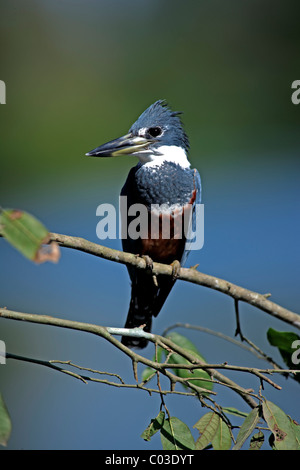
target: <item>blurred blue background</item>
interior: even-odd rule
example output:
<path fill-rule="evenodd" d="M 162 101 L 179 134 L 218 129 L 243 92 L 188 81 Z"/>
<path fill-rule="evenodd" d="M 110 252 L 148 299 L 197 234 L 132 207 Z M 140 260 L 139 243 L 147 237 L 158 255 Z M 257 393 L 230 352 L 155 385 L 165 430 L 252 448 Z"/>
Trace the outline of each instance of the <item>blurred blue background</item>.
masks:
<path fill-rule="evenodd" d="M 187 265 L 199 264 L 200 270 L 262 293 L 272 292 L 272 300 L 299 313 L 299 149 L 300 106 L 291 103 L 291 82 L 300 78 L 299 53 L 299 1 L 223 1 L 133 0 L 125 2 L 118 0 L 11 0 L 0 5 L 0 39 L 1 56 L 0 79 L 6 82 L 8 103 L 0 107 L 1 137 L 0 203 L 2 207 L 23 209 L 37 216 L 51 231 L 84 237 L 96 243 L 96 207 L 103 202 L 117 204 L 119 192 L 130 168 L 137 163 L 131 157 L 116 159 L 88 159 L 83 154 L 100 144 L 125 133 L 142 111 L 157 99 L 165 98 L 174 109 L 184 111 L 183 119 L 191 144 L 190 160 L 201 173 L 205 208 L 205 243 L 202 250 L 191 254 Z M 93 383 L 86 385 L 72 378 L 36 365 L 7 360 L 7 364 L 0 366 L 0 388 L 14 424 L 8 449 L 161 449 L 160 436 L 145 443 L 139 436 L 159 411 L 160 397 L 137 390 L 123 390 Z M 130 298 L 130 287 L 126 267 L 71 250 L 64 249 L 59 264 L 32 265 L 0 238 L 0 304 L 12 310 L 48 315 L 108 326 L 123 326 Z M 87 334 L 2 319 L 0 323 L 0 339 L 5 341 L 9 352 L 45 360 L 60 359 L 99 370 L 119 373 L 126 382 L 134 383 L 130 361 L 111 346 L 100 339 Z M 178 281 L 152 329 L 157 334 L 176 321 L 199 325 L 234 336 L 235 328 L 233 300 L 211 290 Z M 208 362 L 264 367 L 268 365 L 242 349 L 216 337 L 189 330 L 177 329 L 191 339 Z M 267 343 L 266 332 L 269 326 L 282 331 L 294 331 L 291 327 L 248 305 L 240 304 L 242 332 L 280 363 L 279 353 Z M 267 385 L 263 393 L 299 422 L 299 384 L 275 376 L 275 381 L 283 387 L 280 392 Z M 205 411 L 196 399 L 168 395 L 166 402 L 170 412 L 192 427 Z M 242 400 L 226 388 L 216 387 L 218 404 L 249 411 Z M 259 381 L 247 375 L 228 373 L 230 378 L 258 393 Z M 120 249 L 119 240 L 105 240 L 104 245 Z M 154 349 L 150 345 L 144 352 L 151 358 Z"/>

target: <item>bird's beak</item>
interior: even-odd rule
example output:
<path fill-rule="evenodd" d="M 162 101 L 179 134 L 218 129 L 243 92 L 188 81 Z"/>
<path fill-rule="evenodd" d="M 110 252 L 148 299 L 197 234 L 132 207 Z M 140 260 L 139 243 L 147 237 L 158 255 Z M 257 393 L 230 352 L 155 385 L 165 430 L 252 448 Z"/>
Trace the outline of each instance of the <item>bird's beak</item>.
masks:
<path fill-rule="evenodd" d="M 111 157 L 125 155 L 131 155 L 141 150 L 147 149 L 148 144 L 153 143 L 153 140 L 148 140 L 145 138 L 131 135 L 130 133 L 114 140 L 108 142 L 94 149 L 86 154 L 86 156 L 105 157 Z"/>

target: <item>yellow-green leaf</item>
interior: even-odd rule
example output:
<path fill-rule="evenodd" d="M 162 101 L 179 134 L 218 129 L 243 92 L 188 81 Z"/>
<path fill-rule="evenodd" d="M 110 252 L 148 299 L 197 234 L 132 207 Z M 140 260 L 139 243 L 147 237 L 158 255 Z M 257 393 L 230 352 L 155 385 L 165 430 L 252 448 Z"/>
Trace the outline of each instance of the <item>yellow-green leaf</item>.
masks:
<path fill-rule="evenodd" d="M 250 444 L 249 450 L 260 450 L 260 449 L 264 442 L 264 435 L 262 431 L 259 431 L 259 432 L 253 435 L 251 439 Z"/>
<path fill-rule="evenodd" d="M 223 419 L 219 416 L 219 424 L 216 432 L 211 442 L 214 449 L 215 450 L 229 450 L 231 447 L 231 436 L 230 431 L 227 425 Z"/>
<path fill-rule="evenodd" d="M 7 241 L 27 258 L 37 263 L 41 263 L 47 261 L 57 262 L 60 256 L 60 252 L 58 244 L 53 241 L 46 249 L 43 245 L 49 243 L 49 232 L 42 223 L 33 216 L 24 211 L 16 210 L 2 210 L 0 213 L 0 223 L 3 235 Z"/>
<path fill-rule="evenodd" d="M 207 412 L 193 427 L 199 431 L 200 435 L 195 444 L 197 450 L 201 450 L 207 447 L 211 443 L 215 436 L 218 428 L 220 419 L 219 415 L 213 412 Z"/>
<path fill-rule="evenodd" d="M 1 394 L 0 395 L 0 443 L 1 445 L 6 446 L 10 436 L 11 432 L 12 426 L 9 414 Z"/>
<path fill-rule="evenodd" d="M 240 428 L 239 432 L 237 436 L 236 442 L 233 448 L 233 450 L 239 450 L 245 442 L 246 440 L 251 434 L 255 428 L 259 420 L 259 412 L 260 410 L 258 406 L 251 411 L 245 419 Z"/>
<path fill-rule="evenodd" d="M 300 449 L 296 431 L 292 424 L 291 420 L 289 418 L 283 411 L 283 410 L 273 403 L 267 400 L 264 400 L 262 405 L 264 418 L 273 434 L 274 438 L 274 448 L 278 450 L 296 450 Z"/>

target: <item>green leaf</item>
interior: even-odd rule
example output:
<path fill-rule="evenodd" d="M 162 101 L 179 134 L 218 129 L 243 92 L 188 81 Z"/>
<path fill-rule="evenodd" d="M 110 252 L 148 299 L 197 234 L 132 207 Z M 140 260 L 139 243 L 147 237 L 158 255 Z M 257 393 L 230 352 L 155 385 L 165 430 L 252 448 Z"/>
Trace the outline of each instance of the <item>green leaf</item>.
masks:
<path fill-rule="evenodd" d="M 272 328 L 269 328 L 267 332 L 267 336 L 268 340 L 271 345 L 276 346 L 281 350 L 289 352 L 293 351 L 292 347 L 291 349 L 291 344 L 296 340 L 300 340 L 300 336 L 293 332 L 284 332 L 278 331 Z"/>
<path fill-rule="evenodd" d="M 274 439 L 274 443 L 273 445 L 276 450 L 295 450 L 300 449 L 299 445 L 299 441 L 297 441 L 297 432 L 288 416 L 283 412 L 283 410 L 273 403 L 267 400 L 264 400 L 262 405 L 263 413 L 264 418 L 273 434 Z"/>
<path fill-rule="evenodd" d="M 152 419 L 150 423 L 141 436 L 144 440 L 149 441 L 150 441 L 151 437 L 161 429 L 163 425 L 165 417 L 165 413 L 162 411 L 160 411 L 156 418 Z"/>
<path fill-rule="evenodd" d="M 9 414 L 1 394 L 0 395 L 0 444 L 4 446 L 6 446 L 8 442 L 11 432 L 12 426 Z"/>
<path fill-rule="evenodd" d="M 210 391 L 213 389 L 213 383 L 209 374 L 203 369 L 199 368 L 200 369 L 193 369 L 192 372 L 187 369 L 174 369 L 173 373 L 179 377 L 184 378 L 192 378 L 191 383 L 199 387 L 204 388 Z M 177 333 L 173 332 L 166 337 L 169 339 L 204 363 L 206 362 L 202 355 L 198 351 L 195 345 L 189 340 L 185 337 Z M 187 359 L 176 353 L 174 353 L 169 356 L 168 363 L 173 364 L 191 364 Z"/>
<path fill-rule="evenodd" d="M 239 432 L 237 436 L 236 442 L 232 450 L 239 450 L 242 446 L 246 440 L 251 434 L 255 428 L 258 422 L 260 417 L 259 412 L 260 414 L 259 407 L 256 407 L 248 414 L 241 426 Z"/>
<path fill-rule="evenodd" d="M 145 382 L 147 381 L 154 375 L 155 371 L 154 369 L 150 367 L 146 367 L 143 371 L 142 374 L 142 381 Z M 163 357 L 164 351 L 163 349 L 159 347 L 157 350 L 157 358 L 155 355 L 153 356 L 152 361 L 162 363 L 163 361 Z"/>
<path fill-rule="evenodd" d="M 195 385 L 210 391 L 213 389 L 213 383 L 209 374 L 205 370 L 198 368 L 200 369 L 193 369 L 193 371 L 186 369 L 173 369 L 173 373 L 179 377 L 187 379 L 191 379 L 190 382 Z M 191 364 L 188 360 L 177 354 L 171 354 L 168 360 L 168 363 L 177 364 Z M 192 353 L 195 357 L 204 362 L 202 356 L 197 353 L 193 351 L 185 350 L 188 352 Z M 204 378 L 206 380 L 200 380 Z M 188 384 L 185 385 L 188 387 Z"/>
<path fill-rule="evenodd" d="M 169 339 L 177 345 L 184 349 L 195 352 L 199 354 L 200 354 L 197 349 L 197 348 L 189 339 L 182 335 L 176 332 L 172 332 L 168 334 L 167 337 Z M 205 362 L 204 360 L 203 358 L 203 362 Z"/>
<path fill-rule="evenodd" d="M 216 432 L 211 442 L 214 449 L 215 450 L 229 450 L 231 447 L 231 436 L 230 431 L 227 425 L 223 419 L 219 416 L 219 424 Z"/>
<path fill-rule="evenodd" d="M 60 254 L 58 245 L 54 242 L 49 245 L 47 250 L 43 250 L 42 245 L 49 242 L 49 232 L 40 221 L 28 213 L 18 210 L 1 210 L 0 215 L 0 223 L 3 229 L 2 232 L 6 240 L 27 258 L 37 263 L 48 261 L 58 262 Z"/>
<path fill-rule="evenodd" d="M 201 368 L 195 369 L 191 372 L 186 369 L 173 369 L 172 372 L 176 375 L 182 378 L 192 378 L 192 383 L 199 387 L 204 388 L 210 391 L 213 389 L 213 382 L 212 382 L 209 374 Z M 203 357 L 197 350 L 196 346 L 190 341 L 185 337 L 177 333 L 173 332 L 166 337 L 179 346 L 183 348 L 188 352 L 192 354 L 200 360 L 201 362 L 206 363 L 205 359 Z M 174 353 L 168 359 L 168 363 L 177 364 L 191 364 L 188 360 L 179 355 Z M 158 348 L 157 353 L 157 358 L 154 356 L 151 360 L 162 363 L 164 359 L 166 354 L 164 348 Z M 147 381 L 153 376 L 154 372 L 153 368 L 148 367 L 144 369 L 142 376 L 142 380 Z M 185 386 L 188 388 L 188 385 Z"/>
<path fill-rule="evenodd" d="M 193 427 L 199 431 L 200 435 L 195 444 L 197 450 L 201 450 L 207 447 L 211 443 L 215 436 L 217 432 L 219 426 L 219 422 L 220 418 L 219 415 L 213 412 L 209 412 L 204 415 L 201 418 Z"/>
<path fill-rule="evenodd" d="M 223 412 L 226 413 L 241 417 L 245 417 L 244 418 L 248 416 L 248 413 L 240 411 L 233 407 L 222 407 Z"/>
<path fill-rule="evenodd" d="M 267 336 L 269 343 L 273 346 L 277 347 L 285 364 L 291 369 L 300 369 L 294 366 L 298 364 L 295 361 L 295 355 L 296 351 L 293 345 L 295 341 L 300 341 L 300 336 L 293 332 L 282 332 L 272 329 L 274 328 L 270 328 L 267 332 Z M 295 380 L 300 381 L 300 374 L 296 374 L 294 377 Z M 300 345 L 298 342 L 298 350 Z"/>
<path fill-rule="evenodd" d="M 250 444 L 249 450 L 260 450 L 260 449 L 264 442 L 264 435 L 262 431 L 259 431 L 259 432 L 253 435 L 251 439 Z"/>
<path fill-rule="evenodd" d="M 297 440 L 298 445 L 300 448 L 300 425 L 295 421 L 290 418 L 289 418 L 291 422 L 292 427 L 294 431 L 296 440 Z"/>
<path fill-rule="evenodd" d="M 143 371 L 141 376 L 142 382 L 147 382 L 154 376 L 155 372 L 154 368 L 146 367 Z"/>
<path fill-rule="evenodd" d="M 162 445 L 164 450 L 195 450 L 195 444 L 194 439 L 188 426 L 176 417 L 172 417 L 169 419 L 165 420 L 162 428 L 161 429 L 161 439 Z"/>

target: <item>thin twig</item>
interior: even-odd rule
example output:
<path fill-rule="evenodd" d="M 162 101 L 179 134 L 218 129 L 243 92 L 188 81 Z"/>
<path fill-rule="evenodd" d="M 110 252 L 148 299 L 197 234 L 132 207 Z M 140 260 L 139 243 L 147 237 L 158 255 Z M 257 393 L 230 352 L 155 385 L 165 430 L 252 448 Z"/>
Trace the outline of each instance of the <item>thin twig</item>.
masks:
<path fill-rule="evenodd" d="M 119 381 L 124 384 L 125 383 L 119 374 L 102 371 L 97 370 L 90 368 L 77 365 L 73 363 L 69 360 L 65 361 L 61 360 L 50 360 L 49 363 L 52 364 L 65 364 L 78 369 L 81 370 L 87 371 L 95 374 L 112 376 L 118 378 Z"/>
<path fill-rule="evenodd" d="M 227 341 L 253 354 L 258 358 L 266 361 L 270 363 L 276 369 L 282 369 L 282 367 L 278 364 L 269 356 L 265 353 L 256 345 L 250 340 L 243 335 L 243 341 L 248 344 L 248 346 L 245 344 L 220 332 L 212 330 L 208 328 L 197 325 L 193 325 L 186 323 L 178 322 L 168 327 L 163 331 L 162 336 L 166 336 L 169 331 L 176 328 L 182 328 L 191 329 L 212 335 L 218 337 Z"/>
<path fill-rule="evenodd" d="M 0 317 L 10 319 L 21 321 L 25 321 L 33 323 L 43 324 L 82 331 L 94 334 L 103 338 L 125 353 L 135 363 L 141 363 L 159 371 L 167 377 L 168 377 L 171 382 L 185 383 L 183 379 L 175 375 L 169 371 L 163 368 L 161 364 L 150 360 L 136 353 L 124 345 L 109 333 L 107 328 L 102 326 L 86 323 L 62 319 L 45 315 L 41 315 L 24 313 L 11 311 L 5 308 L 0 308 Z M 216 393 L 200 387 L 190 382 L 189 387 L 197 393 L 209 393 L 214 394 Z M 149 335 L 151 336 L 150 340 L 154 343 L 159 340 L 161 346 L 162 344 L 158 336 L 154 335 Z"/>
<path fill-rule="evenodd" d="M 108 341 L 116 347 L 124 352 L 130 359 L 145 365 L 159 371 L 167 377 L 173 383 L 186 383 L 183 379 L 173 374 L 161 364 L 150 360 L 136 353 L 132 350 L 128 348 L 110 334 L 105 327 L 101 326 L 42 315 L 24 313 L 11 311 L 4 308 L 0 308 L 0 317 L 22 321 L 25 321 L 84 331 L 100 336 Z M 215 369 L 207 368 L 206 370 L 212 378 L 236 391 L 251 408 L 258 406 L 256 402 L 251 396 L 248 391 L 241 387 L 233 381 L 226 377 Z M 205 365 L 198 359 L 189 352 L 174 343 L 168 339 L 157 335 L 150 335 L 154 338 L 149 339 L 154 343 L 157 342 L 158 345 L 168 350 L 172 350 L 191 362 L 191 364 L 196 364 L 200 367 Z M 198 386 L 189 381 L 188 384 L 190 389 L 198 394 L 206 393 L 214 394 L 216 393 Z"/>
<path fill-rule="evenodd" d="M 32 363 L 45 366 L 57 371 L 64 373 L 80 380 L 86 384 L 88 378 L 82 376 L 71 371 L 69 371 L 60 367 L 56 366 L 49 361 L 40 360 L 32 358 L 22 356 L 10 353 L 6 353 L 6 358 L 9 359 L 14 359 Z"/>
<path fill-rule="evenodd" d="M 52 361 L 47 361 L 16 355 L 11 353 L 7 353 L 6 356 L 7 359 L 13 359 L 32 363 L 43 366 L 48 367 L 54 370 L 68 375 L 72 377 L 80 380 L 86 384 L 89 382 L 94 382 L 116 387 L 121 388 L 139 389 L 140 390 L 147 391 L 150 395 L 153 393 L 166 395 L 171 394 L 186 396 L 197 396 L 197 393 L 193 392 L 183 392 L 179 391 L 161 390 L 150 388 L 145 387 L 143 383 L 135 384 L 127 384 L 123 381 L 119 383 L 114 382 L 102 379 L 98 379 L 93 377 L 79 375 L 68 370 L 63 369 L 52 364 Z M 106 372 L 96 371 L 91 369 L 78 366 L 68 361 L 53 361 L 60 363 L 65 363 L 77 368 L 85 370 L 91 370 L 91 371 L 99 374 L 112 375 L 117 377 L 117 374 L 111 374 Z"/>
<path fill-rule="evenodd" d="M 176 328 L 183 328 L 195 330 L 215 336 L 225 340 L 253 354 L 260 359 L 262 359 L 262 357 L 253 347 L 249 347 L 237 340 L 220 332 L 212 330 L 208 328 L 197 325 L 194 325 L 186 323 L 176 322 L 178 323 L 173 324 L 168 327 L 163 331 L 162 336 L 166 336 L 168 332 Z"/>

